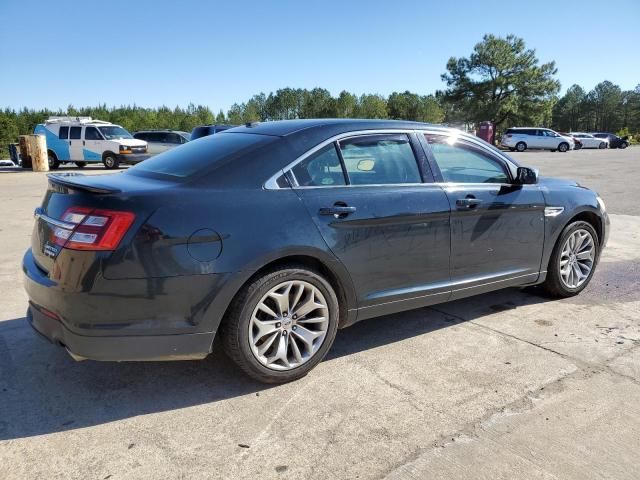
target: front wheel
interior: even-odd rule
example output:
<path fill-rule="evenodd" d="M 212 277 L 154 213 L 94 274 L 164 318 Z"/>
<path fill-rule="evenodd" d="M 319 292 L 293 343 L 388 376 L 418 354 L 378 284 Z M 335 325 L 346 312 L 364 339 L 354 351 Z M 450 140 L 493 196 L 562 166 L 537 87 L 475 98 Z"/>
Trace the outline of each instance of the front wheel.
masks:
<path fill-rule="evenodd" d="M 106 169 L 117 169 L 119 166 L 119 161 L 115 155 L 115 154 L 109 152 L 108 151 L 103 158 L 103 163 Z"/>
<path fill-rule="evenodd" d="M 622 142 L 619 147 L 619 148 L 624 149 L 626 149 L 628 147 L 628 143 L 626 142 Z"/>
<path fill-rule="evenodd" d="M 546 278 L 541 287 L 549 294 L 555 297 L 570 297 L 578 294 L 587 286 L 593 275 L 598 258 L 599 248 L 598 237 L 592 225 L 583 221 L 576 221 L 566 226 L 556 243 L 549 262 Z"/>
<path fill-rule="evenodd" d="M 598 146 L 599 149 L 606 149 L 607 145 L 606 142 L 601 142 Z"/>
<path fill-rule="evenodd" d="M 563 153 L 568 151 L 569 149 L 569 144 L 565 142 L 558 144 L 558 151 Z"/>
<path fill-rule="evenodd" d="M 303 377 L 323 359 L 333 343 L 337 330 L 339 315 L 339 304 L 334 290 L 324 277 L 318 273 L 305 267 L 291 266 L 278 269 L 259 276 L 242 290 L 234 300 L 221 326 L 221 336 L 226 353 L 243 371 L 256 380 L 266 383 L 283 383 Z"/>
<path fill-rule="evenodd" d="M 60 163 L 57 158 L 52 152 L 48 152 L 48 157 L 49 169 L 52 170 L 56 170 L 60 167 Z"/>
<path fill-rule="evenodd" d="M 518 152 L 523 152 L 527 149 L 527 145 L 523 142 L 518 142 L 515 147 Z"/>

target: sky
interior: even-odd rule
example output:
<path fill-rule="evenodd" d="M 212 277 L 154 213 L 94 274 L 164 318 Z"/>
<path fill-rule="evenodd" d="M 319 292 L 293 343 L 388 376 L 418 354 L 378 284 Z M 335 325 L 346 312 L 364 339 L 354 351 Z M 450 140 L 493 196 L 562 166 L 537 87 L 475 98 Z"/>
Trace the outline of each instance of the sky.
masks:
<path fill-rule="evenodd" d="M 407 90 L 427 95 L 445 87 L 440 77 L 450 56 L 468 56 L 486 32 L 502 36 L 512 33 L 523 38 L 529 48 L 534 48 L 541 62 L 555 60 L 563 91 L 576 82 L 588 90 L 605 78 L 629 90 L 640 84 L 640 0 L 596 1 L 510 1 L 346 0 L 180 1 L 95 0 L 0 0 L 0 107 L 64 108 L 68 105 L 82 106 L 134 104 L 147 107 L 198 104 L 209 106 L 214 112 L 247 100 L 254 94 L 285 87 L 302 88 L 324 87 L 336 96 L 341 91 L 384 94 Z"/>

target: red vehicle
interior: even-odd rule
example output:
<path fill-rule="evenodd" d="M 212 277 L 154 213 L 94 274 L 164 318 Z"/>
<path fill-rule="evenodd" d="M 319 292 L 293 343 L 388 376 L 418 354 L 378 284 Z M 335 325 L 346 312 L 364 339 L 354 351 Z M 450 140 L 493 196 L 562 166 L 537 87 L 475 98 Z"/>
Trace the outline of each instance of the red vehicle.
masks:
<path fill-rule="evenodd" d="M 573 135 L 574 134 L 563 132 L 558 132 L 560 135 L 570 137 L 574 140 L 575 144 L 574 150 L 578 150 L 580 149 L 584 146 L 583 145 L 580 139 Z"/>

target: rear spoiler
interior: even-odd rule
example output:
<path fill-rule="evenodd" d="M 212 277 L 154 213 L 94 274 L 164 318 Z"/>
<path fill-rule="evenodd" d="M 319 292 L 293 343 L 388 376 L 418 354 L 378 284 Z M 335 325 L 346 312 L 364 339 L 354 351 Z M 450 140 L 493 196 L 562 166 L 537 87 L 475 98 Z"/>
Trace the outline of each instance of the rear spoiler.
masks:
<path fill-rule="evenodd" d="M 75 190 L 81 190 L 98 194 L 110 194 L 122 192 L 121 190 L 116 188 L 111 187 L 100 184 L 98 177 L 74 173 L 64 173 L 62 174 L 51 174 L 47 175 L 48 179 L 51 184 L 66 187 Z M 93 181 L 95 179 L 98 181 Z"/>

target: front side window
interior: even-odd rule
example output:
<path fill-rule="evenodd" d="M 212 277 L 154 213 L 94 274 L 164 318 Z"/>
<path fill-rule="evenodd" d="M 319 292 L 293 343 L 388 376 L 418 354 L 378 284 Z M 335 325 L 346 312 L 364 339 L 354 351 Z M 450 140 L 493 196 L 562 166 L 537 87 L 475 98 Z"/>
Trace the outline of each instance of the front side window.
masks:
<path fill-rule="evenodd" d="M 82 127 L 70 127 L 69 135 L 69 139 L 73 140 L 74 139 L 81 139 L 81 135 Z"/>
<path fill-rule="evenodd" d="M 64 140 L 68 139 L 69 127 L 67 126 L 61 126 L 59 130 L 59 139 L 64 139 Z"/>
<path fill-rule="evenodd" d="M 85 132 L 85 140 L 102 140 L 102 138 L 100 134 L 96 128 L 94 127 L 86 127 Z"/>
<path fill-rule="evenodd" d="M 339 144 L 348 177 L 351 184 L 356 185 L 409 184 L 422 182 L 418 165 L 407 134 L 381 134 L 379 135 L 369 135 L 341 140 Z"/>
<path fill-rule="evenodd" d="M 502 163 L 495 159 L 478 147 L 466 142 L 445 135 L 425 134 L 441 173 L 444 181 L 454 183 L 509 183 L 509 177 Z"/>
<path fill-rule="evenodd" d="M 346 183 L 339 156 L 338 155 L 335 144 L 331 143 L 303 160 L 294 166 L 291 170 L 294 175 L 299 186 L 328 186 L 345 185 Z"/>
<path fill-rule="evenodd" d="M 124 139 L 129 139 L 133 138 L 129 132 L 123 128 L 119 126 L 105 126 L 103 127 L 99 127 L 99 129 L 102 134 L 107 140 Z"/>

